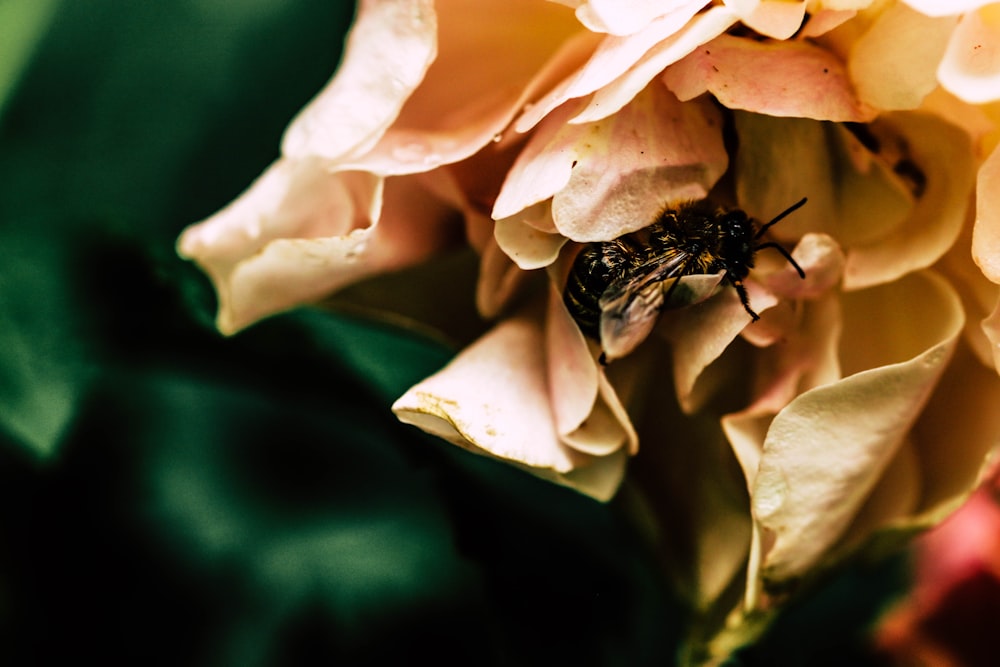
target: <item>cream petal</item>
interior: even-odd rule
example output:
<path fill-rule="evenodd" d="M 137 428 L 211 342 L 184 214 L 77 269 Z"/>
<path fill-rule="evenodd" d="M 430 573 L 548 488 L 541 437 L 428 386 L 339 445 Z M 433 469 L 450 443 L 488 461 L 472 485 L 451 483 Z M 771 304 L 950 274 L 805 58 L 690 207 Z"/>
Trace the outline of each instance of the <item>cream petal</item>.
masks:
<path fill-rule="evenodd" d="M 513 125 L 517 132 L 527 132 L 543 118 L 568 100 L 588 95 L 607 85 L 624 73 L 654 46 L 671 36 L 686 25 L 700 8 L 706 4 L 704 0 L 679 2 L 676 8 L 652 20 L 638 32 L 624 36 L 606 36 L 585 64 L 525 110 Z"/>
<path fill-rule="evenodd" d="M 856 41 L 850 52 L 848 68 L 860 99 L 871 106 L 885 110 L 918 108 L 925 96 L 937 86 L 937 69 L 957 20 L 950 17 L 928 17 L 902 5 L 894 5 L 881 13 L 870 28 Z"/>
<path fill-rule="evenodd" d="M 682 59 L 703 44 L 719 35 L 737 22 L 737 15 L 724 6 L 715 6 L 697 15 L 683 28 L 651 49 L 631 67 L 613 81 L 597 90 L 584 107 L 570 122 L 577 123 L 595 122 L 616 113 L 626 105 L 668 66 Z"/>
<path fill-rule="evenodd" d="M 356 19 L 347 40 L 342 64 L 333 79 L 298 115 L 286 131 L 282 144 L 283 155 L 293 157 L 321 156 L 331 160 L 363 154 L 371 148 L 398 116 L 405 102 L 422 81 L 437 52 L 437 20 L 433 0 L 368 0 L 360 3 Z"/>
<path fill-rule="evenodd" d="M 850 374 L 841 381 L 802 393 L 776 416 L 769 429 L 751 497 L 754 515 L 771 547 L 764 555 L 763 577 L 773 583 L 797 577 L 814 565 L 846 530 L 900 448 L 949 361 L 964 320 L 959 299 L 948 284 L 936 275 L 925 272 L 911 275 L 897 282 L 845 296 L 845 324 L 842 348 L 844 372 Z"/>
<path fill-rule="evenodd" d="M 539 208 L 544 209 L 547 217 L 551 218 L 548 202 L 542 202 L 513 216 L 495 221 L 494 233 L 498 246 L 523 270 L 539 269 L 549 265 L 557 258 L 561 249 L 568 240 L 560 234 L 540 231 L 537 226 L 527 222 Z"/>
<path fill-rule="evenodd" d="M 533 469 L 529 471 L 540 477 L 573 489 L 592 498 L 601 502 L 607 502 L 613 497 L 620 487 L 625 475 L 628 454 L 623 448 L 607 456 L 595 458 L 585 466 L 563 473 L 547 469 Z"/>
<path fill-rule="evenodd" d="M 907 5 L 920 12 L 929 16 L 946 16 L 959 14 L 983 7 L 996 1 L 994 0 L 901 0 L 902 4 Z"/>
<path fill-rule="evenodd" d="M 805 42 L 762 42 L 722 34 L 665 71 L 663 81 L 682 100 L 691 99 L 709 91 L 725 106 L 775 116 L 803 117 L 821 120 L 861 122 L 871 120 L 876 112 L 857 98 L 844 67 L 836 56 L 824 49 Z"/>
<path fill-rule="evenodd" d="M 682 200 L 703 198 L 725 171 L 728 161 L 721 134 L 722 120 L 717 110 L 705 100 L 683 105 L 661 86 L 654 84 L 614 116 L 593 124 L 567 126 L 563 132 L 574 137 L 580 156 L 568 182 L 553 198 L 552 213 L 556 226 L 564 236 L 580 242 L 608 240 L 649 225 L 665 205 Z"/>
<path fill-rule="evenodd" d="M 790 38 L 801 26 L 805 16 L 807 3 L 803 0 L 798 2 L 786 0 L 724 0 L 725 4 L 740 14 L 740 19 L 742 23 L 756 32 L 775 39 L 782 40 Z"/>
<path fill-rule="evenodd" d="M 910 151 L 909 158 L 925 176 L 926 186 L 905 222 L 875 241 L 849 248 L 844 278 L 844 289 L 855 289 L 895 279 L 908 272 L 930 266 L 942 257 L 956 240 L 966 219 L 970 196 L 975 182 L 973 147 L 967 134 L 958 128 L 930 115 L 901 113 L 893 115 L 889 121 L 900 134 Z"/>
<path fill-rule="evenodd" d="M 857 15 L 857 11 L 853 9 L 823 9 L 809 17 L 800 33 L 800 37 L 805 38 L 814 38 L 828 33 Z"/>
<path fill-rule="evenodd" d="M 980 168 L 977 179 L 977 197 L 976 220 L 973 233 L 972 252 L 974 259 L 988 279 L 996 283 L 1000 283 L 1000 148 L 995 148 Z"/>
<path fill-rule="evenodd" d="M 558 436 L 549 397 L 545 358 L 545 341 L 541 313 L 531 312 L 503 320 L 482 338 L 464 350 L 442 370 L 417 384 L 394 403 L 392 410 L 400 420 L 466 448 L 532 467 L 566 473 L 586 462 L 586 457 L 563 444 Z"/>
<path fill-rule="evenodd" d="M 476 309 L 484 319 L 493 319 L 503 311 L 521 291 L 529 279 L 530 274 L 519 268 L 499 246 L 492 237 L 481 250 L 479 274 L 476 290 Z"/>
<path fill-rule="evenodd" d="M 626 0 L 590 0 L 577 8 L 576 14 L 581 23 L 593 32 L 608 33 L 615 35 L 630 35 L 638 32 L 665 15 L 679 11 L 688 11 L 692 5 L 691 15 L 707 3 L 705 0 Z"/>
<path fill-rule="evenodd" d="M 985 103 L 1000 99 L 1000 6 L 994 5 L 969 13 L 962 17 L 949 42 L 937 72 L 938 77 L 943 87 L 965 101 L 972 103 Z"/>

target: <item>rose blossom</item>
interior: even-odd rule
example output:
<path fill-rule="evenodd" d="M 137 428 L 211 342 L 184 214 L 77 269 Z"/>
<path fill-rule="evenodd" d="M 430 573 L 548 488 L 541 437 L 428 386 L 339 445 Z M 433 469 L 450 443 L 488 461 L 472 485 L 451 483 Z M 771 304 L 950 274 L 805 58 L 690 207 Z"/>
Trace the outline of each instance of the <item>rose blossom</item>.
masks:
<path fill-rule="evenodd" d="M 269 314 L 315 300 L 360 279 L 422 262 L 464 240 L 481 256 L 476 306 L 496 324 L 438 373 L 413 387 L 392 406 L 400 419 L 469 449 L 495 456 L 605 501 L 620 488 L 629 456 L 637 455 L 622 503 L 651 509 L 674 549 L 664 557 L 697 609 L 734 604 L 720 595 L 738 580 L 746 594 L 709 650 L 722 654 L 751 635 L 740 614 L 773 609 L 795 582 L 866 544 L 876 531 L 903 533 L 938 520 L 959 503 L 999 435 L 998 314 L 979 324 L 996 307 L 1000 244 L 993 182 L 1000 156 L 984 162 L 994 124 L 970 97 L 948 95 L 944 64 L 965 20 L 929 11 L 926 3 L 736 1 L 426 2 L 362 2 L 339 73 L 288 128 L 279 160 L 235 203 L 184 233 L 178 247 L 211 274 L 220 296 L 219 327 L 229 333 Z M 573 259 L 584 243 L 606 241 L 647 226 L 665 206 L 706 197 L 767 221 L 804 196 L 809 203 L 769 231 L 807 273 L 804 281 L 778 253 L 762 250 L 745 285 L 760 322 L 752 323 L 734 291 L 723 283 L 709 299 L 666 313 L 645 342 L 598 364 L 601 344 L 583 336 L 561 298 Z M 722 277 L 690 276 L 681 282 L 709 293 Z"/>

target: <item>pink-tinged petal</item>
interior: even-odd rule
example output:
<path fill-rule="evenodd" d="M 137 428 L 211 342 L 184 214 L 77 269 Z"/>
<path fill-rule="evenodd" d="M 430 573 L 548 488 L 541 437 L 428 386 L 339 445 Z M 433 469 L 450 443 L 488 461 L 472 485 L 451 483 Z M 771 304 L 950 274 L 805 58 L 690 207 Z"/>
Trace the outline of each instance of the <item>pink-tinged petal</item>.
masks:
<path fill-rule="evenodd" d="M 937 69 L 957 20 L 950 17 L 934 18 L 923 15 L 903 5 L 896 5 L 888 8 L 880 14 L 873 24 L 855 43 L 850 52 L 848 68 L 859 98 L 871 106 L 885 110 L 917 108 L 927 94 L 937 86 Z"/>
<path fill-rule="evenodd" d="M 256 280 L 246 281 L 247 263 L 267 263 L 265 252 L 283 238 L 311 239 L 340 238 L 340 254 L 349 254 L 364 241 L 369 232 L 364 230 L 379 213 L 382 201 L 382 180 L 366 174 L 348 173 L 332 174 L 321 168 L 315 161 L 299 162 L 280 160 L 273 165 L 238 199 L 208 219 L 185 230 L 178 241 L 178 253 L 196 261 L 213 280 L 219 297 L 218 327 L 225 333 L 232 333 L 262 317 L 301 303 L 300 299 L 282 293 L 282 286 L 259 285 Z"/>
<path fill-rule="evenodd" d="M 586 340 L 567 310 L 559 293 L 553 288 L 549 288 L 546 337 L 548 384 L 550 391 L 549 398 L 559 433 L 566 434 L 580 427 L 594 408 L 598 395 L 598 370 Z"/>
<path fill-rule="evenodd" d="M 627 452 L 621 447 L 607 456 L 592 457 L 566 445 L 559 437 L 549 397 L 545 336 L 541 309 L 534 308 L 503 321 L 481 339 L 462 352 L 442 370 L 413 387 L 394 403 L 392 409 L 399 419 L 460 446 L 523 466 L 532 473 L 572 487 L 600 500 L 609 500 L 622 480 Z"/>
<path fill-rule="evenodd" d="M 962 17 L 949 42 L 937 73 L 942 86 L 960 98 L 971 103 L 985 103 L 1000 99 L 1000 7 L 993 5 L 969 13 Z"/>
<path fill-rule="evenodd" d="M 839 59 L 827 50 L 806 42 L 763 42 L 722 34 L 664 72 L 663 81 L 682 100 L 691 99 L 709 91 L 725 106 L 775 116 L 805 117 L 820 120 L 863 122 L 871 120 L 876 111 L 859 100 Z"/>
<path fill-rule="evenodd" d="M 845 267 L 845 256 L 838 243 L 829 235 L 809 233 L 803 236 L 792 252 L 792 256 L 806 274 L 804 280 L 784 258 L 779 257 L 786 265 L 781 271 L 759 276 L 755 274 L 754 279 L 758 281 L 774 294 L 785 299 L 808 299 L 817 298 L 831 291 L 840 281 Z M 758 266 L 762 268 L 762 262 L 758 261 Z"/>
<path fill-rule="evenodd" d="M 609 36 L 602 39 L 589 59 L 585 64 L 525 110 L 514 124 L 516 132 L 527 132 L 546 116 L 567 101 L 588 95 L 604 87 L 623 74 L 656 45 L 671 37 L 687 24 L 700 8 L 706 4 L 704 0 L 689 0 L 680 4 L 675 9 L 651 21 L 638 32 L 624 37 Z"/>
<path fill-rule="evenodd" d="M 935 274 L 914 273 L 896 282 L 845 296 L 843 341 L 841 347 L 844 380 L 802 393 L 777 415 L 769 428 L 751 496 L 753 513 L 770 548 L 763 557 L 764 578 L 776 583 L 797 577 L 814 565 L 844 534 L 898 452 L 947 365 L 964 322 L 960 301 L 950 286 Z"/>
<path fill-rule="evenodd" d="M 319 299 L 337 289 L 368 276 L 408 266 L 453 243 L 457 231 L 450 223 L 450 210 L 409 179 L 389 179 L 385 186 L 383 202 L 382 180 L 368 174 L 327 172 L 312 161 L 300 163 L 284 160 L 275 164 L 240 198 L 208 220 L 185 231 L 179 242 L 179 252 L 197 261 L 213 279 L 219 296 L 218 329 L 230 334 L 266 316 Z"/>
<path fill-rule="evenodd" d="M 461 446 L 506 460 L 565 473 L 585 462 L 585 456 L 565 446 L 559 439 L 551 407 L 546 373 L 544 333 L 540 313 L 531 312 L 504 320 L 482 338 L 464 350 L 442 370 L 417 384 L 394 403 L 392 409 L 399 419 Z"/>
<path fill-rule="evenodd" d="M 581 242 L 611 239 L 649 225 L 665 206 L 683 200 L 703 198 L 728 167 L 728 158 L 722 139 L 722 120 L 717 110 L 706 100 L 683 105 L 661 86 L 653 84 L 614 116 L 592 124 L 565 126 L 564 135 L 572 136 L 580 157 L 566 186 L 553 196 L 552 213 L 556 226 L 564 236 Z"/>
<path fill-rule="evenodd" d="M 902 3 L 909 6 L 918 11 L 929 16 L 944 16 L 955 15 L 971 11 L 995 2 L 995 0 L 901 0 Z"/>
<path fill-rule="evenodd" d="M 637 450 L 638 440 L 631 422 L 614 389 L 603 374 L 599 372 L 594 356 L 583 335 L 565 307 L 561 293 L 550 287 L 546 334 L 550 398 L 558 430 L 564 443 L 577 450 L 595 456 L 607 456 L 623 447 L 632 454 Z"/>
<path fill-rule="evenodd" d="M 348 37 L 342 63 L 335 77 L 299 114 L 287 130 L 283 140 L 283 154 L 303 158 L 310 155 L 320 156 L 331 160 L 361 155 L 369 150 L 398 116 L 405 102 L 422 81 L 437 52 L 437 18 L 432 0 L 364 0 L 360 4 L 355 22 Z"/>
<path fill-rule="evenodd" d="M 494 232 L 498 246 L 522 269 L 527 270 L 542 268 L 549 265 L 557 258 L 562 247 L 567 242 L 567 238 L 557 233 L 540 231 L 537 224 L 531 222 L 538 215 L 549 218 L 551 224 L 551 210 L 548 202 L 541 202 L 509 218 L 504 218 L 496 221 Z"/>
<path fill-rule="evenodd" d="M 876 157 L 842 125 L 823 123 L 807 119 L 785 119 L 739 112 L 734 115 L 740 144 L 736 167 L 736 188 L 738 200 L 745 211 L 764 221 L 805 195 L 808 203 L 769 232 L 778 239 L 799 237 L 809 232 L 830 234 L 845 250 L 857 246 L 874 246 L 905 228 L 904 223 L 914 210 L 914 195 L 910 188 L 885 160 Z M 951 162 L 933 165 L 918 164 L 931 180 Z M 902 142 L 887 123 L 885 136 L 878 139 L 885 146 Z M 911 260 L 908 247 L 903 256 L 894 258 L 888 269 Z M 945 174 L 941 182 L 950 184 L 957 180 Z M 874 132 L 881 130 L 877 124 L 868 127 Z M 914 139 L 913 143 L 921 143 L 925 139 Z M 952 220 L 950 212 L 944 220 Z"/>
<path fill-rule="evenodd" d="M 922 189 L 909 216 L 904 223 L 876 240 L 851 247 L 848 251 L 844 280 L 844 289 L 855 289 L 892 280 L 912 271 L 930 266 L 944 255 L 954 243 L 965 221 L 975 180 L 973 145 L 964 131 L 933 116 L 901 113 L 891 116 L 889 121 L 910 151 L 908 158 L 924 175 Z"/>
<path fill-rule="evenodd" d="M 725 0 L 726 5 L 739 13 L 741 22 L 756 32 L 769 37 L 780 40 L 787 39 L 796 33 L 800 27 L 805 16 L 807 3 L 803 1 L 775 0 Z"/>
<path fill-rule="evenodd" d="M 560 71 L 547 71 L 550 59 L 556 58 L 564 42 L 582 31 L 571 11 L 558 5 L 530 0 L 482 0 L 472 3 L 461 0 L 440 0 L 436 3 L 438 27 L 437 57 L 418 86 L 406 100 L 397 118 L 370 150 L 338 159 L 339 168 L 363 170 L 384 175 L 422 172 L 467 158 L 498 136 L 528 100 L 539 93 L 537 87 L 554 83 L 545 78 L 565 75 Z M 385 49 L 387 44 L 381 41 L 378 48 Z"/>
<path fill-rule="evenodd" d="M 624 0 L 590 0 L 577 8 L 576 14 L 581 23 L 593 32 L 608 33 L 615 35 L 630 35 L 638 32 L 665 15 L 680 11 L 688 11 L 691 5 L 696 5 L 690 14 L 692 14 L 706 4 L 708 0 Z"/>
<path fill-rule="evenodd" d="M 721 136 L 721 116 L 707 101 L 683 105 L 661 87 L 653 85 L 616 116 L 588 125 L 565 125 L 566 108 L 548 116 L 509 173 L 492 212 L 495 219 L 507 218 L 551 196 L 553 221 L 561 234 L 576 241 L 608 240 L 648 225 L 666 204 L 683 199 L 702 199 L 726 168 L 728 160 Z"/>
<path fill-rule="evenodd" d="M 616 113 L 626 105 L 668 66 L 682 59 L 701 45 L 719 35 L 737 22 L 736 14 L 726 7 L 717 6 L 697 15 L 680 30 L 651 49 L 626 71 L 611 82 L 597 90 L 584 107 L 570 122 L 584 123 L 597 121 Z"/>
<path fill-rule="evenodd" d="M 977 180 L 977 197 L 976 220 L 973 233 L 972 250 L 973 257 L 988 279 L 996 283 L 1000 283 L 1000 148 L 996 148 L 979 169 Z"/>

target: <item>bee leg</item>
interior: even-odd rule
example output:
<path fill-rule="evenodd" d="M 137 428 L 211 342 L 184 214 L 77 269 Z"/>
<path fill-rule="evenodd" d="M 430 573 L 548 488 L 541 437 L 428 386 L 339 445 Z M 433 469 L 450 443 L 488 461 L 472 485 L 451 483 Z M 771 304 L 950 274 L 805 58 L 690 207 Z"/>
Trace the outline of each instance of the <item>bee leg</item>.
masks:
<path fill-rule="evenodd" d="M 751 316 L 753 323 L 760 319 L 759 315 L 752 310 L 747 292 L 742 280 L 734 279 L 727 277 L 728 281 L 735 289 L 745 310 Z"/>

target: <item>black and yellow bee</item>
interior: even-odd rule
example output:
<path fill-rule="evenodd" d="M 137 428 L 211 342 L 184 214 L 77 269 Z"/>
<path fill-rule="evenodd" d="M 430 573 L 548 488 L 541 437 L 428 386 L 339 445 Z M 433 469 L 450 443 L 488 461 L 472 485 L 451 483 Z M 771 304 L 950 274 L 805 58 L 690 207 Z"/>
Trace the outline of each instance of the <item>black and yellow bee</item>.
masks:
<path fill-rule="evenodd" d="M 706 201 L 686 203 L 662 211 L 650 226 L 610 241 L 586 244 L 575 259 L 564 292 L 564 302 L 583 333 L 601 342 L 608 357 L 617 359 L 634 349 L 650 332 L 683 276 L 724 272 L 724 279 L 735 288 L 743 306 L 754 322 L 760 318 L 751 307 L 743 281 L 753 267 L 756 252 L 765 248 L 774 248 L 805 278 L 804 272 L 786 249 L 776 242 L 758 242 L 763 234 L 772 226 L 805 204 L 805 197 L 762 226 L 740 209 L 717 208 Z"/>

